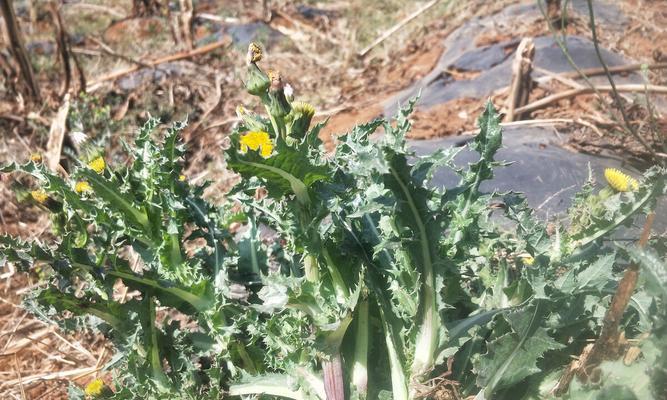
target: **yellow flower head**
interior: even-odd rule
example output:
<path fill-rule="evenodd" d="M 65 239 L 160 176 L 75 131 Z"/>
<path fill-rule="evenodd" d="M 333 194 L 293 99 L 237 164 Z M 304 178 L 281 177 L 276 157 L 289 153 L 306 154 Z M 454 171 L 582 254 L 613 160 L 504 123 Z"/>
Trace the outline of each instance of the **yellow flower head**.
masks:
<path fill-rule="evenodd" d="M 184 182 L 186 180 L 186 176 L 182 174 L 180 175 L 179 175 L 178 179 L 180 182 Z"/>
<path fill-rule="evenodd" d="M 273 144 L 271 141 L 267 132 L 259 131 L 253 131 L 241 136 L 240 141 L 240 149 L 241 153 L 246 153 L 250 149 L 254 151 L 259 150 L 262 157 L 267 158 L 271 156 L 273 149 Z"/>
<path fill-rule="evenodd" d="M 523 255 L 521 258 L 524 265 L 531 266 L 534 264 L 535 260 L 533 256 L 529 255 Z"/>
<path fill-rule="evenodd" d="M 611 187 L 617 191 L 622 192 L 626 192 L 630 191 L 637 190 L 639 186 L 637 180 L 622 172 L 616 169 L 612 168 L 607 168 L 604 172 L 605 177 L 608 183 Z"/>
<path fill-rule="evenodd" d="M 85 393 L 87 396 L 96 397 L 102 394 L 103 390 L 105 386 L 104 381 L 101 379 L 95 379 L 88 384 L 85 389 Z"/>
<path fill-rule="evenodd" d="M 42 162 L 42 155 L 38 153 L 32 153 L 30 157 L 31 161 L 35 163 L 39 163 Z"/>
<path fill-rule="evenodd" d="M 78 181 L 75 185 L 75 192 L 79 193 L 83 193 L 88 191 L 92 191 L 92 189 L 88 182 L 84 181 Z"/>
<path fill-rule="evenodd" d="M 89 167 L 99 174 L 101 174 L 104 170 L 106 165 L 103 156 L 102 158 L 101 156 L 94 159 L 90 162 L 88 163 L 88 167 Z"/>
<path fill-rule="evenodd" d="M 41 190 L 35 190 L 31 191 L 31 195 L 34 200 L 41 204 L 43 204 L 48 200 L 48 196 L 46 192 L 45 191 L 40 189 Z"/>
<path fill-rule="evenodd" d="M 246 60 L 248 64 L 260 62 L 262 58 L 262 51 L 261 49 L 256 43 L 252 42 L 249 46 L 246 58 Z"/>

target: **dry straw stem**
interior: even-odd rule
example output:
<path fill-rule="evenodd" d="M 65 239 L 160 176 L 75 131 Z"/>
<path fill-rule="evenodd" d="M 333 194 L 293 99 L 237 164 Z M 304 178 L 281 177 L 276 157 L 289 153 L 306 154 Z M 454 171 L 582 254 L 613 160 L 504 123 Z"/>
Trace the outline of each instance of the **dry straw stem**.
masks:
<path fill-rule="evenodd" d="M 610 92 L 614 92 L 615 91 L 619 93 L 630 92 L 643 92 L 647 91 L 652 93 L 667 94 L 667 86 L 635 84 L 628 84 L 626 85 L 615 85 L 615 87 L 608 85 L 604 85 L 589 87 L 584 87 L 565 91 L 548 96 L 519 108 L 514 111 L 517 113 L 524 113 L 533 111 L 547 106 L 555 102 L 566 99 L 572 98 L 577 96 L 595 93 Z"/>
<path fill-rule="evenodd" d="M 439 0 L 432 0 L 426 4 L 416 11 L 409 15 L 398 23 L 383 33 L 372 43 L 358 53 L 358 57 L 363 57 L 368 53 L 376 46 L 398 31 L 404 26 L 417 17 L 438 3 Z"/>
<path fill-rule="evenodd" d="M 18 20 L 15 14 L 12 2 L 8 0 L 1 0 L 0 7 L 3 16 L 7 34 L 11 47 L 11 51 L 19 65 L 20 72 L 29 90 L 30 94 L 37 102 L 41 101 L 41 97 L 39 85 L 32 68 L 32 65 L 25 47 L 22 34 L 18 24 Z"/>
<path fill-rule="evenodd" d="M 189 58 L 207 53 L 222 47 L 228 47 L 231 43 L 231 39 L 227 37 L 223 39 L 200 47 L 193 50 L 184 51 L 147 61 L 142 63 L 152 68 L 160 64 Z M 117 79 L 121 77 L 137 71 L 145 67 L 142 65 L 134 65 L 134 66 L 102 76 L 90 83 L 87 87 L 87 92 L 91 92 L 99 89 L 104 82 Z"/>

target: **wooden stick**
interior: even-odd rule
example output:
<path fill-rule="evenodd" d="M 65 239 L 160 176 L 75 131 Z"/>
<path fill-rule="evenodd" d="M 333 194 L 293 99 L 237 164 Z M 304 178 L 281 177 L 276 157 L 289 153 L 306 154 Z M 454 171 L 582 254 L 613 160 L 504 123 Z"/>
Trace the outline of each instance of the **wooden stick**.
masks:
<path fill-rule="evenodd" d="M 408 16 L 398 23 L 391 28 L 387 30 L 371 44 L 359 52 L 358 55 L 360 57 L 364 57 L 371 50 L 376 46 L 381 43 L 411 21 L 427 10 L 434 6 L 439 0 L 432 0 L 426 4 L 422 7 Z"/>
<path fill-rule="evenodd" d="M 551 393 L 559 396 L 567 391 L 571 382 L 575 375 L 585 378 L 591 367 L 595 366 L 603 359 L 618 355 L 619 347 L 619 334 L 618 329 L 624 313 L 637 284 L 639 272 L 639 266 L 634 262 L 626 270 L 619 284 L 604 318 L 603 326 L 599 337 L 594 344 L 587 345 L 578 360 L 573 361 L 560 378 L 556 386 L 552 389 Z M 656 212 L 652 212 L 647 217 L 637 246 L 644 248 L 648 241 Z"/>
<path fill-rule="evenodd" d="M 566 91 L 554 94 L 541 99 L 522 107 L 516 108 L 515 113 L 527 113 L 544 107 L 552 103 L 562 100 L 582 95 L 594 93 L 596 88 L 600 92 L 610 92 L 614 89 L 609 85 L 601 85 L 594 88 L 586 87 Z M 643 91 L 662 94 L 667 94 L 667 86 L 636 84 L 629 84 L 625 85 L 617 85 L 616 88 L 618 92 L 645 92 Z"/>
<path fill-rule="evenodd" d="M 162 57 L 152 60 L 146 61 L 145 64 L 150 67 L 154 67 L 160 64 L 189 58 L 210 52 L 219 48 L 228 46 L 231 44 L 231 40 L 227 37 L 223 39 L 192 50 L 184 51 Z M 113 80 L 139 70 L 144 67 L 140 65 L 136 65 L 131 67 L 105 75 L 95 80 L 88 85 L 87 91 L 90 92 L 99 88 L 101 83 L 111 80 Z"/>
<path fill-rule="evenodd" d="M 517 119 L 521 119 L 521 114 L 515 112 L 516 108 L 527 104 L 532 84 L 531 76 L 533 59 L 535 54 L 535 47 L 532 38 L 523 38 L 518 47 L 512 65 L 512 81 L 510 89 L 510 94 L 507 100 L 507 114 L 506 118 L 507 122 L 511 122 Z"/>
<path fill-rule="evenodd" d="M 1 0 L 0 6 L 5 22 L 10 43 L 12 53 L 18 62 L 21 74 L 29 90 L 30 94 L 37 102 L 41 101 L 40 89 L 34 73 L 24 43 L 23 39 L 14 10 L 13 5 L 11 0 Z"/>
<path fill-rule="evenodd" d="M 67 116 L 70 108 L 70 104 L 69 93 L 66 93 L 63 102 L 51 124 L 49 135 L 49 139 L 46 148 L 45 160 L 47 165 L 50 170 L 55 171 L 59 164 L 62 148 L 63 141 L 65 136 Z"/>

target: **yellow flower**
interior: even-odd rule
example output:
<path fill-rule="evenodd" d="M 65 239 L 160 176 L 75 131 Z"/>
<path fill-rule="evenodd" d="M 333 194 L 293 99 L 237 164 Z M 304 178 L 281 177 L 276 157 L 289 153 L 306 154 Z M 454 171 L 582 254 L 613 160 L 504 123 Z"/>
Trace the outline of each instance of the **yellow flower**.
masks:
<path fill-rule="evenodd" d="M 83 193 L 88 191 L 92 191 L 92 189 L 90 185 L 85 181 L 78 181 L 75 185 L 75 192 L 79 193 Z"/>
<path fill-rule="evenodd" d="M 40 163 L 42 160 L 42 155 L 38 153 L 32 153 L 30 157 L 31 161 L 35 163 Z"/>
<path fill-rule="evenodd" d="M 43 190 L 39 189 L 41 190 L 35 190 L 31 191 L 31 195 L 34 200 L 41 204 L 43 204 L 47 201 L 48 197 L 47 193 Z"/>
<path fill-rule="evenodd" d="M 186 180 L 186 176 L 181 174 L 182 175 L 179 175 L 178 179 L 180 182 L 184 182 Z"/>
<path fill-rule="evenodd" d="M 273 149 L 273 144 L 271 141 L 267 132 L 259 131 L 253 131 L 241 136 L 240 141 L 240 149 L 241 153 L 246 153 L 250 149 L 254 151 L 259 150 L 262 157 L 267 158 L 271 156 Z"/>
<path fill-rule="evenodd" d="M 85 389 L 85 393 L 87 396 L 96 397 L 102 394 L 103 391 L 105 386 L 104 381 L 101 379 L 95 379 L 88 384 Z"/>
<path fill-rule="evenodd" d="M 535 260 L 533 256 L 529 255 L 522 255 L 521 258 L 524 265 L 532 266 L 534 264 Z"/>
<path fill-rule="evenodd" d="M 101 156 L 94 159 L 90 162 L 88 163 L 88 167 L 89 167 L 99 174 L 101 174 L 104 170 L 106 165 L 103 156 L 102 158 Z"/>
<path fill-rule="evenodd" d="M 612 168 L 607 168 L 604 172 L 605 177 L 608 183 L 611 187 L 617 191 L 622 192 L 637 190 L 639 186 L 637 180 L 622 172 L 616 169 Z"/>

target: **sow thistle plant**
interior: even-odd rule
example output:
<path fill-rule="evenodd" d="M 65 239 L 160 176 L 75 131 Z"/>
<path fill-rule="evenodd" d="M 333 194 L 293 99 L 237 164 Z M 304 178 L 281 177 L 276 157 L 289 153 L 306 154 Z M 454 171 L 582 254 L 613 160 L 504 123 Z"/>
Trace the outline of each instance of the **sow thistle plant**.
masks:
<path fill-rule="evenodd" d="M 592 380 L 575 380 L 564 396 L 571 398 L 602 398 L 612 392 L 628 394 L 628 398 L 661 398 L 667 373 L 665 349 L 667 274 L 660 252 L 665 241 L 653 240 L 647 249 L 614 246 L 612 236 L 655 207 L 656 200 L 665 193 L 665 170 L 653 168 L 637 181 L 619 171 L 606 172 L 610 187 L 597 191 L 590 181 L 576 197 L 565 224 L 548 227 L 537 218 L 519 193 L 484 193 L 479 187 L 506 163 L 494 159 L 503 139 L 498 117 L 490 102 L 479 119 L 480 131 L 470 145 L 480 158 L 463 169 L 453 163 L 459 149 L 440 149 L 428 156 L 415 156 L 406 144 L 412 101 L 391 122 L 380 119 L 358 126 L 341 139 L 333 154 L 326 154 L 318 135 L 325 123 L 313 124 L 314 107 L 293 97 L 279 73 L 263 71 L 261 49 L 253 43 L 248 52 L 245 88 L 265 106 L 266 117 L 238 106 L 240 125 L 230 134 L 231 144 L 225 151 L 228 167 L 243 177 L 220 207 L 203 199 L 205 185 L 190 185 L 182 172 L 184 149 L 178 140 L 182 122 L 157 135 L 158 120 L 149 120 L 128 148 L 129 162 L 118 164 L 100 154 L 73 168 L 67 179 L 49 171 L 37 160 L 5 166 L 1 171 L 32 175 L 38 184 L 36 200 L 52 213 L 57 238 L 51 243 L 29 242 L 6 236 L 0 238 L 0 265 L 11 263 L 26 271 L 39 265 L 45 283 L 26 300 L 26 305 L 43 319 L 56 322 L 67 329 L 96 329 L 112 340 L 118 353 L 105 367 L 110 377 L 70 391 L 72 398 L 156 399 L 283 398 L 299 399 L 548 398 L 570 361 L 599 335 L 607 306 L 629 262 L 641 264 L 644 272 L 622 324 L 625 333 L 642 352 L 629 366 L 620 361 L 623 354 L 608 354 Z M 439 168 L 451 168 L 461 177 L 457 186 L 437 189 L 430 179 Z M 516 227 L 510 232 L 495 225 L 492 213 L 501 213 Z M 380 129 L 382 137 L 370 139 Z"/>

